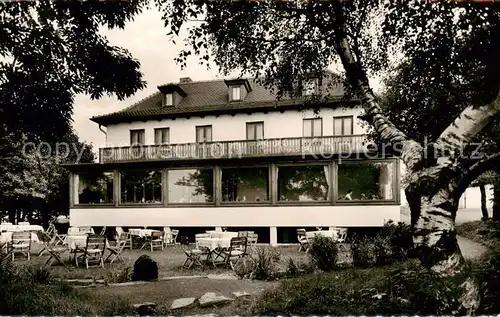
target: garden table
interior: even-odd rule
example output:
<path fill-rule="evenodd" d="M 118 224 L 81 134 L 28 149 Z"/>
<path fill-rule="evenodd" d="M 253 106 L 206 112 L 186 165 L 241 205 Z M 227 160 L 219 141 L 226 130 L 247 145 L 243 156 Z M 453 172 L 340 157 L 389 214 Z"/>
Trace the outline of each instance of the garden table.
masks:
<path fill-rule="evenodd" d="M 306 236 L 310 239 L 314 238 L 314 236 L 320 235 L 326 237 L 337 239 L 338 236 L 337 231 L 333 230 L 321 230 L 319 231 L 312 231 L 306 232 Z"/>

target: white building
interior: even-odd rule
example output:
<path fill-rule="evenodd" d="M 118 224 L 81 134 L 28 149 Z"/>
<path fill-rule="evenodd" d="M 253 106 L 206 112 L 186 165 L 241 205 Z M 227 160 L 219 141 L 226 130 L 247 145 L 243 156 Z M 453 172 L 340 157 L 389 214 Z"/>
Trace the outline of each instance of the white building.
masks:
<path fill-rule="evenodd" d="M 344 100 L 341 86 L 327 87 L 326 78 L 307 81 L 301 99 L 276 98 L 272 93 L 252 80 L 243 79 L 196 82 L 184 77 L 177 83 L 160 86 L 157 93 L 121 111 L 90 119 L 106 129 L 108 147 L 100 149 L 100 162 L 93 164 L 76 164 L 67 167 L 72 171 L 70 220 L 73 226 L 168 227 L 180 229 L 181 235 L 221 227 L 238 230 L 253 230 L 259 233 L 259 241 L 272 243 L 293 242 L 296 228 L 341 226 L 346 227 L 377 227 L 389 219 L 400 221 L 399 160 L 369 148 L 358 116 L 363 112 L 356 100 Z M 316 100 L 312 95 L 329 95 L 326 99 Z"/>

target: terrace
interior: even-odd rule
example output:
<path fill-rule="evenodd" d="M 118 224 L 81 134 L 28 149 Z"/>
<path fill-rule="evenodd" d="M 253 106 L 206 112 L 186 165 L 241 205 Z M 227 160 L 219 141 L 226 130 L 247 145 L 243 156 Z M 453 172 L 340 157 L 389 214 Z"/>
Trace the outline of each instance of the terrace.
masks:
<path fill-rule="evenodd" d="M 224 141 L 218 142 L 174 144 L 150 145 L 136 145 L 121 147 L 109 147 L 100 149 L 100 163 L 130 162 L 137 161 L 180 160 L 219 159 L 244 158 L 252 158 L 278 156 L 341 155 L 355 153 L 363 153 L 367 151 L 368 142 L 365 135 L 349 135 L 344 136 L 301 137 L 255 140 Z"/>

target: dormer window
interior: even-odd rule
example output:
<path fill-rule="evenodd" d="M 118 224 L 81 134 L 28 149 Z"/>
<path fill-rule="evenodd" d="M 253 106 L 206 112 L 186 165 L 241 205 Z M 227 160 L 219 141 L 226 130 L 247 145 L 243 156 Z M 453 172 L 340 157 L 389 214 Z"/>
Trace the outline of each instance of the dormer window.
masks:
<path fill-rule="evenodd" d="M 316 94 L 317 84 L 317 80 L 315 79 L 308 79 L 303 81 L 302 95 L 305 96 L 310 96 Z"/>
<path fill-rule="evenodd" d="M 168 106 L 173 106 L 173 93 L 167 93 L 165 96 L 165 105 Z"/>
<path fill-rule="evenodd" d="M 232 98 L 230 98 L 234 101 L 240 101 L 241 99 L 241 86 L 233 86 L 231 90 L 232 92 Z"/>

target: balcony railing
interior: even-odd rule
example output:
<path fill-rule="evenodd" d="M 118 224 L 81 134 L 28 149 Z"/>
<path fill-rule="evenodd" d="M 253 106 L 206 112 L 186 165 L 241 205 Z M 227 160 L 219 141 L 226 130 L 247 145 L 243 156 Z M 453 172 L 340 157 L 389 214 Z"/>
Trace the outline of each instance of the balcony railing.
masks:
<path fill-rule="evenodd" d="M 250 157 L 289 156 L 332 155 L 362 153 L 366 151 L 367 142 L 365 135 L 305 137 L 255 140 L 231 141 L 197 143 L 152 145 L 100 148 L 100 163 L 134 161 L 169 160 L 224 159 Z"/>

